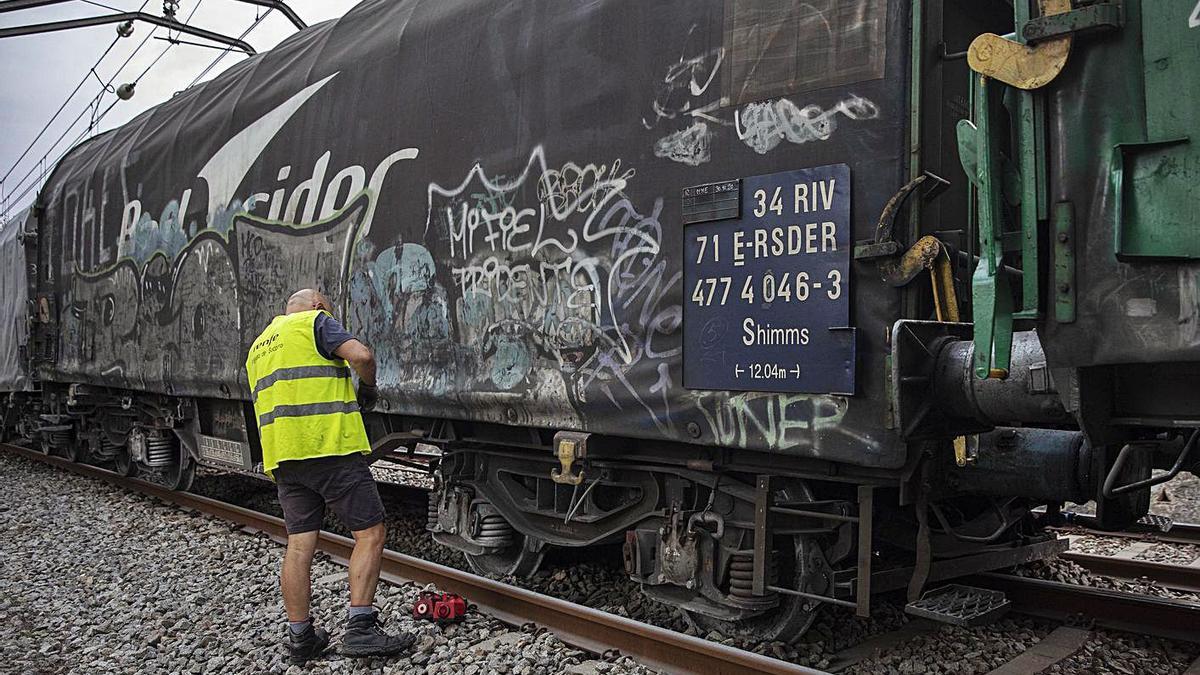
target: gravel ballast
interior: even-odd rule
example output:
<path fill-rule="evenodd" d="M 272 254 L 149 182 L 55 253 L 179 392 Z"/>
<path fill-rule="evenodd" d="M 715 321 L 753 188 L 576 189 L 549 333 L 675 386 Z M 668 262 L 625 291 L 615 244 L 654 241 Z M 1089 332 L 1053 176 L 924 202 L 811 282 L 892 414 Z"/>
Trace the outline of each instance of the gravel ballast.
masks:
<path fill-rule="evenodd" d="M 872 638 L 900 629 L 912 620 L 903 610 L 903 599 L 891 596 L 875 597 L 871 619 L 861 619 L 840 608 L 822 608 L 810 630 L 794 644 L 764 641 L 751 634 L 700 632 L 691 627 L 675 609 L 649 599 L 621 568 L 619 551 L 600 549 L 583 553 L 563 549 L 548 557 L 541 570 L 528 579 L 504 579 L 511 583 L 569 601 L 821 670 L 836 665 L 841 652 Z M 996 624 L 972 628 L 938 625 L 931 631 L 841 671 L 854 674 L 887 673 L 985 673 L 1036 643 L 1055 627 L 1053 622 L 1014 615 Z M 463 555 L 435 544 L 425 529 L 425 506 L 386 498 L 388 513 L 388 548 L 461 569 L 469 569 Z M 1175 597 L 1172 592 L 1152 584 L 1119 581 L 1093 575 L 1069 562 L 1057 560 L 1021 566 L 1017 573 L 1060 581 Z M 230 500 L 266 512 L 279 513 L 270 486 L 254 479 L 231 477 L 199 481 L 193 489 L 214 498 Z M 1200 647 L 1186 645 L 1176 654 L 1193 655 Z M 1093 673 L 1078 660 L 1079 666 L 1061 672 Z M 341 525 L 329 517 L 326 528 L 340 532 Z M 1128 663 L 1137 663 L 1137 652 L 1131 650 Z"/>
<path fill-rule="evenodd" d="M 22 459 L 0 455 L 0 473 L 8 487 L 0 498 L 0 622 L 15 634 L 0 642 L 0 672 L 11 666 L 15 672 L 288 672 L 278 645 L 283 631 L 283 612 L 277 589 L 277 572 L 283 549 L 266 538 L 247 535 L 219 521 Z M 331 656 L 293 672 L 449 673 L 648 672 L 627 658 L 599 662 L 566 647 L 545 631 L 517 631 L 478 614 L 459 625 L 442 628 L 408 619 L 418 588 L 381 585 L 378 601 L 392 628 L 418 631 L 414 652 L 402 659 L 361 661 Z M 970 629 L 938 626 L 848 667 L 847 673 L 984 673 L 1030 647 L 1052 630 L 1055 623 L 1015 615 L 993 625 Z M 675 610 L 645 598 L 620 568 L 618 556 L 566 552 L 549 558 L 544 569 L 520 586 L 683 632 L 698 634 Z M 818 668 L 836 665 L 843 650 L 908 624 L 901 599 L 876 597 L 872 619 L 858 619 L 850 612 L 826 608 L 798 643 L 763 642 L 752 635 L 700 633 L 701 637 Z M 1172 672 L 1200 651 L 1200 646 L 1096 632 L 1087 650 L 1055 670 L 1062 673 L 1124 672 L 1149 656 L 1153 672 Z M 425 507 L 403 500 L 388 500 L 389 548 L 465 569 L 463 556 L 434 544 L 424 529 Z M 257 479 L 204 473 L 194 491 L 278 515 L 273 486 Z M 314 616 L 336 635 L 342 625 L 347 587 L 344 569 L 319 558 L 314 567 Z M 1028 566 L 1026 574 L 1093 584 L 1097 582 L 1058 562 Z M 1095 670 L 1098 653 L 1109 659 L 1108 670 Z M 54 564 L 72 569 L 72 575 L 57 575 Z M 51 526 L 44 523 L 47 513 L 61 514 Z M 342 531 L 330 517 L 327 529 Z"/>
<path fill-rule="evenodd" d="M 284 548 L 262 535 L 250 535 L 222 521 L 15 456 L 0 453 L 0 634 L 0 672 L 27 673 L 396 673 L 516 673 L 569 672 L 586 664 L 603 673 L 652 673 L 627 658 L 590 664 L 588 655 L 564 645 L 548 632 L 517 631 L 475 611 L 462 623 L 443 627 L 411 619 L 411 605 L 422 588 L 381 584 L 376 599 L 389 630 L 411 630 L 419 636 L 412 652 L 393 659 L 347 659 L 330 652 L 303 668 L 285 664 L 281 643 L 286 626 L 277 584 Z M 313 616 L 334 635 L 334 648 L 343 625 L 348 588 L 345 569 L 319 555 L 313 566 Z"/>
<path fill-rule="evenodd" d="M 607 612 L 814 668 L 823 668 L 837 652 L 872 636 L 898 628 L 908 620 L 900 605 L 879 601 L 871 620 L 858 619 L 853 613 L 828 609 L 820 611 L 814 624 L 801 640 L 794 644 L 765 641 L 753 635 L 699 632 L 685 620 L 678 610 L 648 598 L 622 569 L 620 550 L 601 549 L 595 550 L 555 550 L 546 560 L 541 570 L 527 579 L 503 578 L 505 582 Z M 462 553 L 437 545 L 425 528 L 426 506 L 388 499 L 385 493 L 387 513 L 387 548 L 462 570 L 471 570 Z M 260 480 L 241 476 L 222 476 L 211 474 L 197 480 L 193 487 L 194 492 L 275 515 L 281 514 L 272 486 Z M 322 527 L 333 532 L 346 535 L 344 527 L 328 514 Z"/>
<path fill-rule="evenodd" d="M 1034 562 L 1014 568 L 1013 572 L 1018 576 L 1062 583 L 1106 589 L 1141 595 L 1197 602 L 1197 594 L 1169 589 L 1149 579 L 1126 580 L 1098 575 L 1073 562 L 1062 559 L 1054 558 Z"/>
<path fill-rule="evenodd" d="M 1155 543 L 1151 540 L 1147 540 L 1151 545 L 1145 550 L 1133 557 L 1132 559 L 1178 565 L 1187 565 L 1200 558 L 1200 546 L 1187 544 L 1162 542 Z M 1144 541 L 1120 537 L 1109 537 L 1099 534 L 1089 534 L 1077 538 L 1071 542 L 1071 551 L 1103 556 L 1113 556 L 1126 550 L 1135 545 L 1145 545 Z"/>
<path fill-rule="evenodd" d="M 1200 478 L 1190 473 L 1182 473 L 1174 479 L 1153 489 L 1150 509 L 1152 513 L 1172 518 L 1175 522 L 1200 523 Z"/>

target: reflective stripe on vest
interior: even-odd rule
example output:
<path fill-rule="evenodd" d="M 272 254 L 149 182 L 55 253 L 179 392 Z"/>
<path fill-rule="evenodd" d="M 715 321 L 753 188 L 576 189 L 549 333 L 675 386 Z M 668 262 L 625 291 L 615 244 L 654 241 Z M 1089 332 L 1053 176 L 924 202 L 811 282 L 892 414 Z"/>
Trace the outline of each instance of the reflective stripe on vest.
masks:
<path fill-rule="evenodd" d="M 259 416 L 258 421 L 260 428 L 269 425 L 279 418 L 286 417 L 296 417 L 336 413 L 359 413 L 359 407 L 357 402 L 334 402 L 330 403 L 299 404 L 295 405 L 278 405 L 270 411 Z"/>
<path fill-rule="evenodd" d="M 261 391 L 279 381 L 321 377 L 338 377 L 350 379 L 351 375 L 350 369 L 345 366 L 330 365 L 326 366 L 301 366 L 279 369 L 258 380 L 252 392 L 252 400 L 256 402 Z"/>
<path fill-rule="evenodd" d="M 357 403 L 350 370 L 342 359 L 327 359 L 317 350 L 314 333 L 314 324 L 320 311 L 314 310 L 276 317 L 251 346 L 246 362 L 247 374 L 258 424 L 265 472 L 270 476 L 280 462 L 371 451 Z"/>

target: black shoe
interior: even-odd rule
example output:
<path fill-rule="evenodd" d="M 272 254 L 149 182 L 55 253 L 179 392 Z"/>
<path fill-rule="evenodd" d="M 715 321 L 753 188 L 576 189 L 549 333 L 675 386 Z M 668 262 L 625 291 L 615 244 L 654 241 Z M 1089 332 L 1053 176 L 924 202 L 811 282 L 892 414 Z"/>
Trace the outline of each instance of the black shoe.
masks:
<path fill-rule="evenodd" d="M 348 621 L 346 630 L 342 637 L 341 653 L 348 656 L 388 656 L 397 654 L 409 648 L 415 640 L 415 635 L 405 632 L 395 635 L 384 632 L 376 611 L 371 613 L 355 616 Z"/>
<path fill-rule="evenodd" d="M 330 637 L 327 631 L 321 628 L 315 628 L 311 623 L 298 636 L 288 628 L 285 643 L 288 653 L 288 661 L 294 665 L 302 665 L 307 661 L 320 655 L 329 645 Z"/>

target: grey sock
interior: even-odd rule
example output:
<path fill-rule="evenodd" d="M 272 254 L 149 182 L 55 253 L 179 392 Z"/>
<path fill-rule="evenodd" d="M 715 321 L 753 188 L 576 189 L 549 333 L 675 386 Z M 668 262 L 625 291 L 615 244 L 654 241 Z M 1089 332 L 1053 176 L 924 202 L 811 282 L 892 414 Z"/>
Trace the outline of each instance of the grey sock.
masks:
<path fill-rule="evenodd" d="M 353 619 L 357 616 L 364 615 L 369 615 L 374 613 L 375 609 L 373 605 L 359 606 L 349 605 L 348 619 Z"/>
<path fill-rule="evenodd" d="M 289 622 L 289 628 L 292 634 L 297 636 L 303 633 L 308 627 L 312 625 L 312 619 L 310 616 L 309 618 L 298 622 Z"/>

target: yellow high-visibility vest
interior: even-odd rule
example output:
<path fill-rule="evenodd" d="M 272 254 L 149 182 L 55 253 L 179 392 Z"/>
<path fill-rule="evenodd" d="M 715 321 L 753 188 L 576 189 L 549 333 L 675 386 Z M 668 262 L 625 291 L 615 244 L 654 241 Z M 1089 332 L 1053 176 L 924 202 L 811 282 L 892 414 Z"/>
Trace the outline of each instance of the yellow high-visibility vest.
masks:
<path fill-rule="evenodd" d="M 271 477 L 281 461 L 296 460 L 370 452 L 370 446 L 357 402 L 350 369 L 343 359 L 327 359 L 318 352 L 314 335 L 314 323 L 321 310 L 311 310 L 276 317 L 254 342 L 247 357 L 246 368 L 263 451 L 263 470 Z"/>

